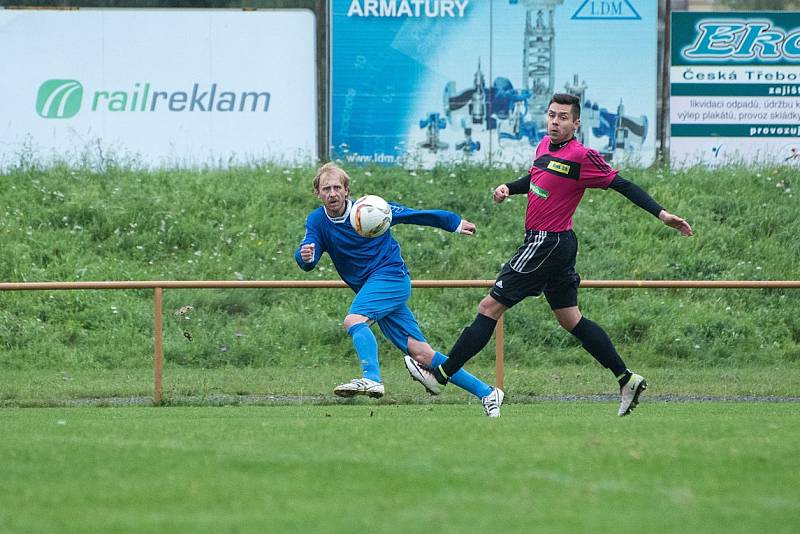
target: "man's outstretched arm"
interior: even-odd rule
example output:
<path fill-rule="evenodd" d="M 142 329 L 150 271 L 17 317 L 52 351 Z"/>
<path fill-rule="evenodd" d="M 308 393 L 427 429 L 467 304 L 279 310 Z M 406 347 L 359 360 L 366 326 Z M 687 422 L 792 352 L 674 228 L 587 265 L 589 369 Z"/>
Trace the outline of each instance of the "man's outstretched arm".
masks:
<path fill-rule="evenodd" d="M 668 212 L 647 193 L 639 186 L 617 175 L 608 187 L 618 192 L 627 198 L 633 203 L 661 220 L 664 224 L 680 231 L 682 235 L 691 236 L 693 233 L 691 226 L 682 218 Z"/>
<path fill-rule="evenodd" d="M 475 234 L 475 225 L 467 220 L 461 218 L 458 214 L 445 210 L 438 209 L 426 210 L 417 210 L 394 202 L 390 202 L 392 209 L 392 226 L 399 224 L 411 224 L 438 228 L 446 231 L 471 235 Z"/>

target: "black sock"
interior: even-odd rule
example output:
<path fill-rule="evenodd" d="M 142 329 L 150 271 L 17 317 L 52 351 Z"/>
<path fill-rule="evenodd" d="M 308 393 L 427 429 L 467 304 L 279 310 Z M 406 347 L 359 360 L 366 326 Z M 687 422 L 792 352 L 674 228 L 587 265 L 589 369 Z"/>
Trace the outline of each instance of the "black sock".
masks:
<path fill-rule="evenodd" d="M 479 313 L 471 325 L 462 331 L 461 335 L 448 355 L 448 360 L 440 367 L 445 379 L 450 377 L 461 369 L 466 363 L 470 359 L 484 348 L 490 339 L 496 325 L 497 321 L 489 317 Z"/>
<path fill-rule="evenodd" d="M 449 376 L 445 376 L 442 370 L 442 365 L 430 369 L 433 375 L 439 384 L 446 385 L 449 380 Z"/>
<path fill-rule="evenodd" d="M 632 376 L 632 372 L 631 371 L 626 369 L 626 370 L 622 375 L 618 376 L 617 377 L 620 388 L 624 387 L 628 382 Z"/>
<path fill-rule="evenodd" d="M 574 336 L 580 340 L 584 349 L 588 352 L 604 367 L 609 369 L 619 379 L 625 378 L 623 375 L 628 372 L 627 367 L 618 353 L 606 332 L 598 325 L 592 321 L 582 317 L 578 323 L 571 332 Z"/>

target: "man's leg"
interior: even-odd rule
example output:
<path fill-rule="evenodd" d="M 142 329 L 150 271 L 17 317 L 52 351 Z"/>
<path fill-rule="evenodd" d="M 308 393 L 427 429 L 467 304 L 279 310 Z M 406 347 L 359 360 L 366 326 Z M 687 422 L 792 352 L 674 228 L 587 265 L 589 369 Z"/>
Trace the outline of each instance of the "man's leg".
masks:
<path fill-rule="evenodd" d="M 343 397 L 352 397 L 358 395 L 364 395 L 374 398 L 381 398 L 386 391 L 381 381 L 380 370 L 378 359 L 377 342 L 370 328 L 370 324 L 366 317 L 358 315 L 351 314 L 346 317 L 344 325 L 351 337 L 363 371 L 363 377 L 354 379 L 349 382 L 334 387 L 334 394 Z"/>
<path fill-rule="evenodd" d="M 560 234 L 528 231 L 523 244 L 501 270 L 489 294 L 479 303 L 477 316 L 472 324 L 463 331 L 451 350 L 445 363 L 434 368 L 433 372 L 439 382 L 443 384 L 460 369 L 475 355 L 483 349 L 490 339 L 498 320 L 506 310 L 529 296 L 541 294 L 555 268 L 560 270 L 562 261 L 559 252 Z"/>
<path fill-rule="evenodd" d="M 410 279 L 384 278 L 377 276 L 368 280 L 356 295 L 345 318 L 343 325 L 351 337 L 363 371 L 363 377 L 338 386 L 333 390 L 336 395 L 348 397 L 356 395 L 365 395 L 375 398 L 381 398 L 386 392 L 381 380 L 377 341 L 370 328 L 371 321 L 380 319 L 398 305 L 404 303 L 410 293 Z"/>
<path fill-rule="evenodd" d="M 477 316 L 471 325 L 464 329 L 444 362 L 433 366 L 433 374 L 442 385 L 454 377 L 469 360 L 484 348 L 491 338 L 498 320 L 506 309 L 506 306 L 494 299 L 491 295 L 487 295 L 479 305 Z"/>
<path fill-rule="evenodd" d="M 482 382 L 462 368 L 450 376 L 450 382 L 472 393 L 480 399 L 486 416 L 493 418 L 500 417 L 500 410 L 505 394 L 501 389 L 490 386 Z M 440 369 L 447 364 L 448 358 L 436 351 L 432 360 L 434 369 Z M 434 374 L 432 378 L 436 378 Z"/>
<path fill-rule="evenodd" d="M 427 379 L 432 378 L 427 370 L 448 360 L 442 354 L 435 352 L 426 340 L 412 311 L 405 305 L 398 308 L 377 323 L 385 336 L 399 349 L 409 356 L 410 362 L 406 359 L 406 366 L 412 377 L 421 382 L 431 394 L 439 394 L 438 384 Z M 482 399 L 492 391 L 492 387 L 467 372 L 462 370 L 455 374 L 451 381 L 456 385 Z"/>
<path fill-rule="evenodd" d="M 441 387 L 435 377 L 425 368 L 444 364 L 448 360 L 443 354 L 433 351 L 429 344 L 417 341 L 409 336 L 408 343 L 409 353 L 414 355 L 414 359 L 410 356 L 405 356 L 405 364 L 412 378 L 422 383 L 431 394 L 438 394 Z M 461 369 L 450 378 L 452 383 L 478 397 L 481 401 L 485 415 L 491 418 L 500 417 L 500 410 L 504 397 L 504 392 L 483 382 L 465 370 Z"/>
<path fill-rule="evenodd" d="M 604 367 L 610 370 L 616 378 L 620 387 L 621 400 L 618 415 L 623 416 L 628 415 L 638 404 L 639 395 L 647 388 L 647 382 L 643 377 L 630 371 L 618 353 L 606 332 L 598 325 L 592 321 L 582 316 L 577 306 L 552 310 L 561 326 L 577 338 L 585 349 Z"/>
<path fill-rule="evenodd" d="M 596 323 L 582 316 L 577 306 L 555 309 L 553 312 L 560 325 L 580 341 L 584 349 L 588 352 L 604 367 L 610 370 L 618 380 L 626 381 L 630 376 L 630 372 L 605 331 Z"/>
<path fill-rule="evenodd" d="M 407 354 L 404 359 L 406 367 L 412 377 L 423 384 L 428 392 L 434 395 L 440 393 L 440 386 L 428 369 L 446 362 L 447 358 L 439 352 L 435 352 L 425 339 L 416 319 L 408 306 L 404 305 L 379 321 L 379 326 L 384 334 L 394 345 Z M 451 380 L 454 384 L 481 399 L 486 414 L 492 417 L 499 417 L 502 392 L 492 395 L 495 389 L 463 369 L 453 375 Z"/>
<path fill-rule="evenodd" d="M 363 377 L 377 382 L 381 382 L 381 376 L 378 358 L 378 346 L 377 341 L 365 317 L 357 315 L 349 315 L 345 320 L 345 325 L 348 333 L 351 337 L 363 371 Z M 354 323 L 348 327 L 351 322 L 360 319 L 365 319 Z"/>
<path fill-rule="evenodd" d="M 432 375 L 421 372 L 442 365 L 447 361 L 447 357 L 439 352 L 433 350 L 427 342 L 422 342 L 408 336 L 408 353 L 413 362 L 406 361 L 406 366 L 413 378 L 423 383 L 430 393 L 435 394 L 439 393 L 438 383 L 431 381 Z M 452 376 L 450 380 L 453 384 L 481 399 L 490 394 L 493 388 L 462 368 Z"/>
<path fill-rule="evenodd" d="M 357 293 L 351 304 L 344 322 L 344 326 L 353 339 L 353 343 L 364 371 L 364 377 L 377 382 L 381 381 L 377 341 L 369 326 L 373 320 L 379 323 L 386 316 L 392 313 L 399 307 L 403 306 L 410 295 L 411 285 L 409 277 L 383 276 L 375 275 L 370 277 Z"/>

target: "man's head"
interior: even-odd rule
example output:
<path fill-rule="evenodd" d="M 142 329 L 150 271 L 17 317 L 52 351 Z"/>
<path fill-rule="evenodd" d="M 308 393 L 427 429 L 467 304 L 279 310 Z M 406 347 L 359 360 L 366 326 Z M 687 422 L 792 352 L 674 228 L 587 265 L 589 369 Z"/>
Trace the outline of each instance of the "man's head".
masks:
<path fill-rule="evenodd" d="M 333 217 L 337 217 L 343 215 L 346 207 L 346 202 L 350 194 L 349 183 L 349 177 L 345 171 L 333 163 L 328 163 L 319 168 L 315 176 L 313 183 L 314 193 L 322 202 L 328 214 Z"/>
<path fill-rule="evenodd" d="M 553 95 L 548 106 L 547 117 L 547 130 L 552 142 L 556 144 L 564 142 L 574 136 L 574 132 L 580 127 L 580 101 L 576 96 L 561 93 L 557 93 Z"/>

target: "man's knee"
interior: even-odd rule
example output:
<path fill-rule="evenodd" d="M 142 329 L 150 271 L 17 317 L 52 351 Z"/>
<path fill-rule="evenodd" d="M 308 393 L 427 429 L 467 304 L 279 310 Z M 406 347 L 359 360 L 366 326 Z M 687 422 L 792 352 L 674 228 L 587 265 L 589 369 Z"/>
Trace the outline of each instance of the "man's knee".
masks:
<path fill-rule="evenodd" d="M 352 327 L 360 323 L 364 323 L 370 320 L 365 316 L 357 314 L 349 314 L 344 318 L 343 325 L 344 329 L 349 331 Z"/>
<path fill-rule="evenodd" d="M 553 310 L 554 315 L 562 328 L 569 332 L 573 330 L 580 320 L 582 315 L 578 307 L 574 307 L 562 308 Z"/>
<path fill-rule="evenodd" d="M 488 295 L 482 299 L 478 307 L 478 313 L 484 315 L 493 319 L 498 320 L 502 315 L 506 308 L 503 304 L 494 299 L 491 295 Z"/>

